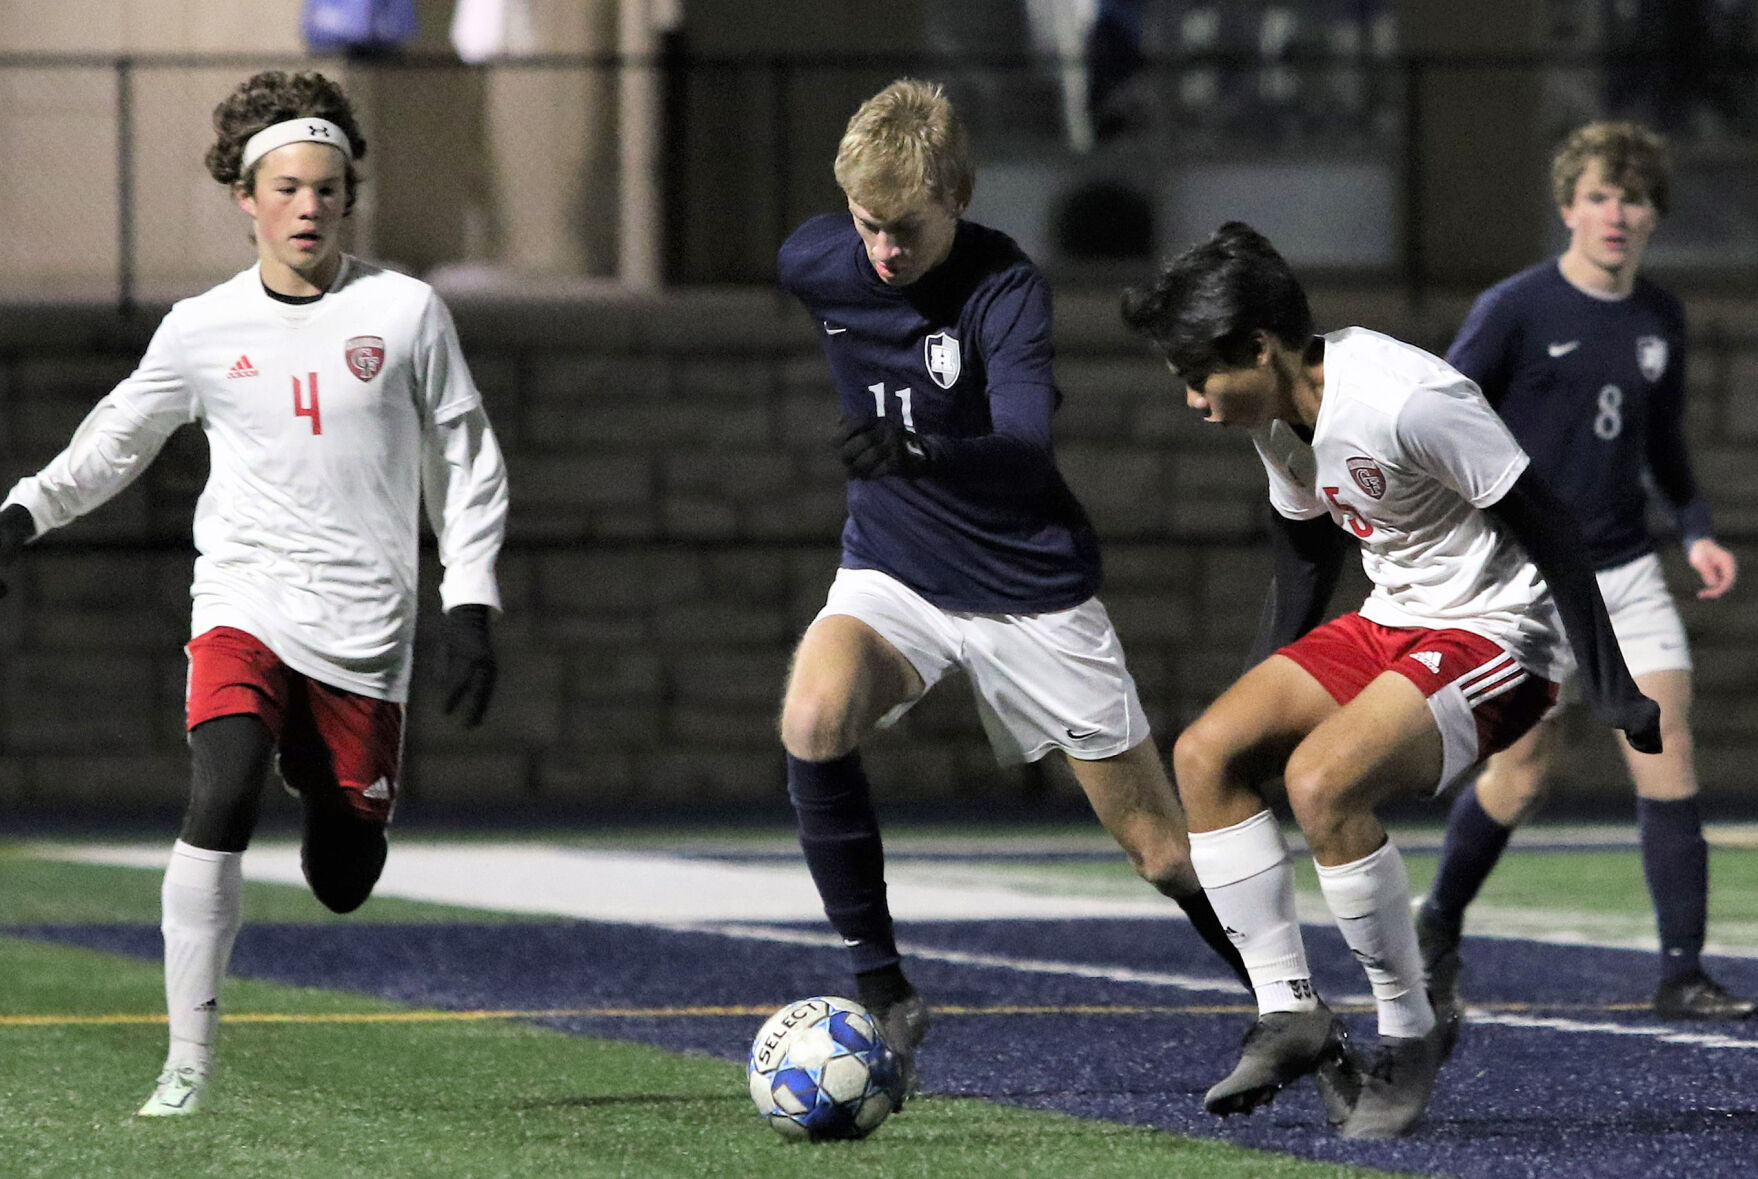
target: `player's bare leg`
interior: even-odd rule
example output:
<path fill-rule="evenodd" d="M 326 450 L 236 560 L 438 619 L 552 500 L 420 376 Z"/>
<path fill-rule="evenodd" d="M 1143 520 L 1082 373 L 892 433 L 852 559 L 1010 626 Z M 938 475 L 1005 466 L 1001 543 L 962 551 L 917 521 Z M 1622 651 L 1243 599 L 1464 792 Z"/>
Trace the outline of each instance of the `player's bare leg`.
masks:
<path fill-rule="evenodd" d="M 1285 776 L 1289 799 L 1313 852 L 1322 891 L 1348 946 L 1368 977 L 1378 1012 L 1379 1047 L 1364 1073 L 1358 1102 L 1340 1129 L 1346 1138 L 1385 1138 L 1409 1133 L 1425 1112 L 1449 1037 L 1428 1002 L 1403 859 L 1374 812 L 1380 802 L 1427 788 L 1440 779 L 1444 759 L 1441 735 L 1422 691 L 1403 675 L 1383 672 L 1347 705 L 1319 725 L 1290 756 Z"/>
<path fill-rule="evenodd" d="M 1174 748 L 1175 777 L 1190 819 L 1192 862 L 1218 917 L 1241 954 L 1256 995 L 1259 1015 L 1246 1034 L 1238 1065 L 1204 1095 L 1205 1108 L 1218 1115 L 1252 1112 L 1298 1078 L 1345 1059 L 1343 1026 L 1322 1003 L 1312 985 L 1294 902 L 1294 872 L 1280 827 L 1256 785 L 1279 773 L 1288 755 L 1311 730 L 1338 709 L 1336 703 L 1318 682 L 1286 657 L 1274 656 L 1249 671 L 1181 734 Z"/>
<path fill-rule="evenodd" d="M 908 1096 L 920 1085 L 915 1056 L 931 1022 L 928 1007 L 903 974 L 885 893 L 882 839 L 856 746 L 887 712 L 924 692 L 924 682 L 911 664 L 870 626 L 850 616 L 831 614 L 812 623 L 796 651 L 781 713 L 781 738 L 788 755 L 789 792 L 797 815 L 802 848 L 828 917 L 849 948 L 859 1000 L 873 1012 L 888 1044 L 898 1056 Z"/>
<path fill-rule="evenodd" d="M 1207 945 L 1249 990 L 1250 982 L 1243 963 L 1215 915 L 1192 867 L 1186 819 L 1153 739 L 1149 737 L 1123 753 L 1108 758 L 1089 760 L 1067 758 L 1068 764 L 1102 824 L 1124 850 L 1137 874 L 1181 907 Z"/>

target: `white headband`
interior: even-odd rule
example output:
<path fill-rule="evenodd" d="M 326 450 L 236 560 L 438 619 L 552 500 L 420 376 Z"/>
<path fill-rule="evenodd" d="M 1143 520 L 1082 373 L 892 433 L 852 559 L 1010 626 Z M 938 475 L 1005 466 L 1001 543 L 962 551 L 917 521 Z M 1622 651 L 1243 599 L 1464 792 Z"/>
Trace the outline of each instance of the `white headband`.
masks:
<path fill-rule="evenodd" d="M 327 144 L 341 150 L 346 160 L 352 160 L 351 143 L 342 128 L 330 121 L 313 117 L 303 117 L 276 123 L 254 134 L 244 145 L 239 171 L 245 172 L 265 154 L 280 147 L 297 142 L 313 142 Z"/>

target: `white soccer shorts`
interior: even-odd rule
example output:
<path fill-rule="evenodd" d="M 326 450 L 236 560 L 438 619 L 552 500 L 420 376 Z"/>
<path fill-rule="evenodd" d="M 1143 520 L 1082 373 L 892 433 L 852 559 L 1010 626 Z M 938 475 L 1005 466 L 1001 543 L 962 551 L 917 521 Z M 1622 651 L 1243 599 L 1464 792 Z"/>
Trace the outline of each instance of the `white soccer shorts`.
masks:
<path fill-rule="evenodd" d="M 1116 632 L 1097 597 L 1065 610 L 1032 614 L 982 614 L 942 610 L 887 573 L 869 569 L 838 569 L 819 618 L 845 614 L 866 623 L 898 650 L 919 672 L 927 690 L 953 670 L 963 668 L 971 680 L 980 718 L 998 761 L 1004 765 L 1035 761 L 1057 747 L 1079 760 L 1096 760 L 1122 754 L 1148 737 L 1150 729 Z M 893 724 L 915 702 L 910 700 L 882 718 L 881 725 Z"/>
<path fill-rule="evenodd" d="M 1619 566 L 1599 571 L 1596 576 L 1622 654 L 1632 677 L 1660 671 L 1691 671 L 1693 666 L 1685 629 L 1673 597 L 1667 587 L 1659 555 L 1651 553 Z M 1576 674 L 1573 670 L 1563 683 L 1560 701 L 1570 704 L 1579 703 L 1582 697 Z"/>

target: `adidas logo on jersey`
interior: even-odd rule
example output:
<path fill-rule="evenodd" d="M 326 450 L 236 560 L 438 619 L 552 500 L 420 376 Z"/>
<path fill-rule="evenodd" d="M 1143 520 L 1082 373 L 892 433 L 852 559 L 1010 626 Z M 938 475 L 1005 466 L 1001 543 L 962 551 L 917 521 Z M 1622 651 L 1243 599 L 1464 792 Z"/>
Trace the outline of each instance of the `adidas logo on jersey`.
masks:
<path fill-rule="evenodd" d="M 1438 674 L 1442 660 L 1441 652 L 1431 651 L 1414 652 L 1411 657 L 1427 668 L 1431 674 Z"/>
<path fill-rule="evenodd" d="M 391 789 L 388 781 L 385 777 L 381 777 L 361 793 L 364 798 L 378 800 L 391 798 Z"/>
<path fill-rule="evenodd" d="M 259 375 L 258 371 L 251 363 L 247 355 L 241 355 L 227 373 L 228 378 L 255 377 Z"/>

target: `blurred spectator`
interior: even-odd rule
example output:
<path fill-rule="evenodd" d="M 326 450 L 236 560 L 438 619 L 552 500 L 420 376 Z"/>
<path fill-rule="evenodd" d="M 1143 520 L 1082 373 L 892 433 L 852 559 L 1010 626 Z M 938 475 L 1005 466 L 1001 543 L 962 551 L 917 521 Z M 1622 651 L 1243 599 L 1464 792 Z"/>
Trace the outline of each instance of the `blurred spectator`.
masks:
<path fill-rule="evenodd" d="M 304 0 L 302 29 L 308 48 L 315 53 L 343 53 L 368 56 L 394 52 L 413 39 L 417 31 L 417 18 L 413 0 Z"/>

